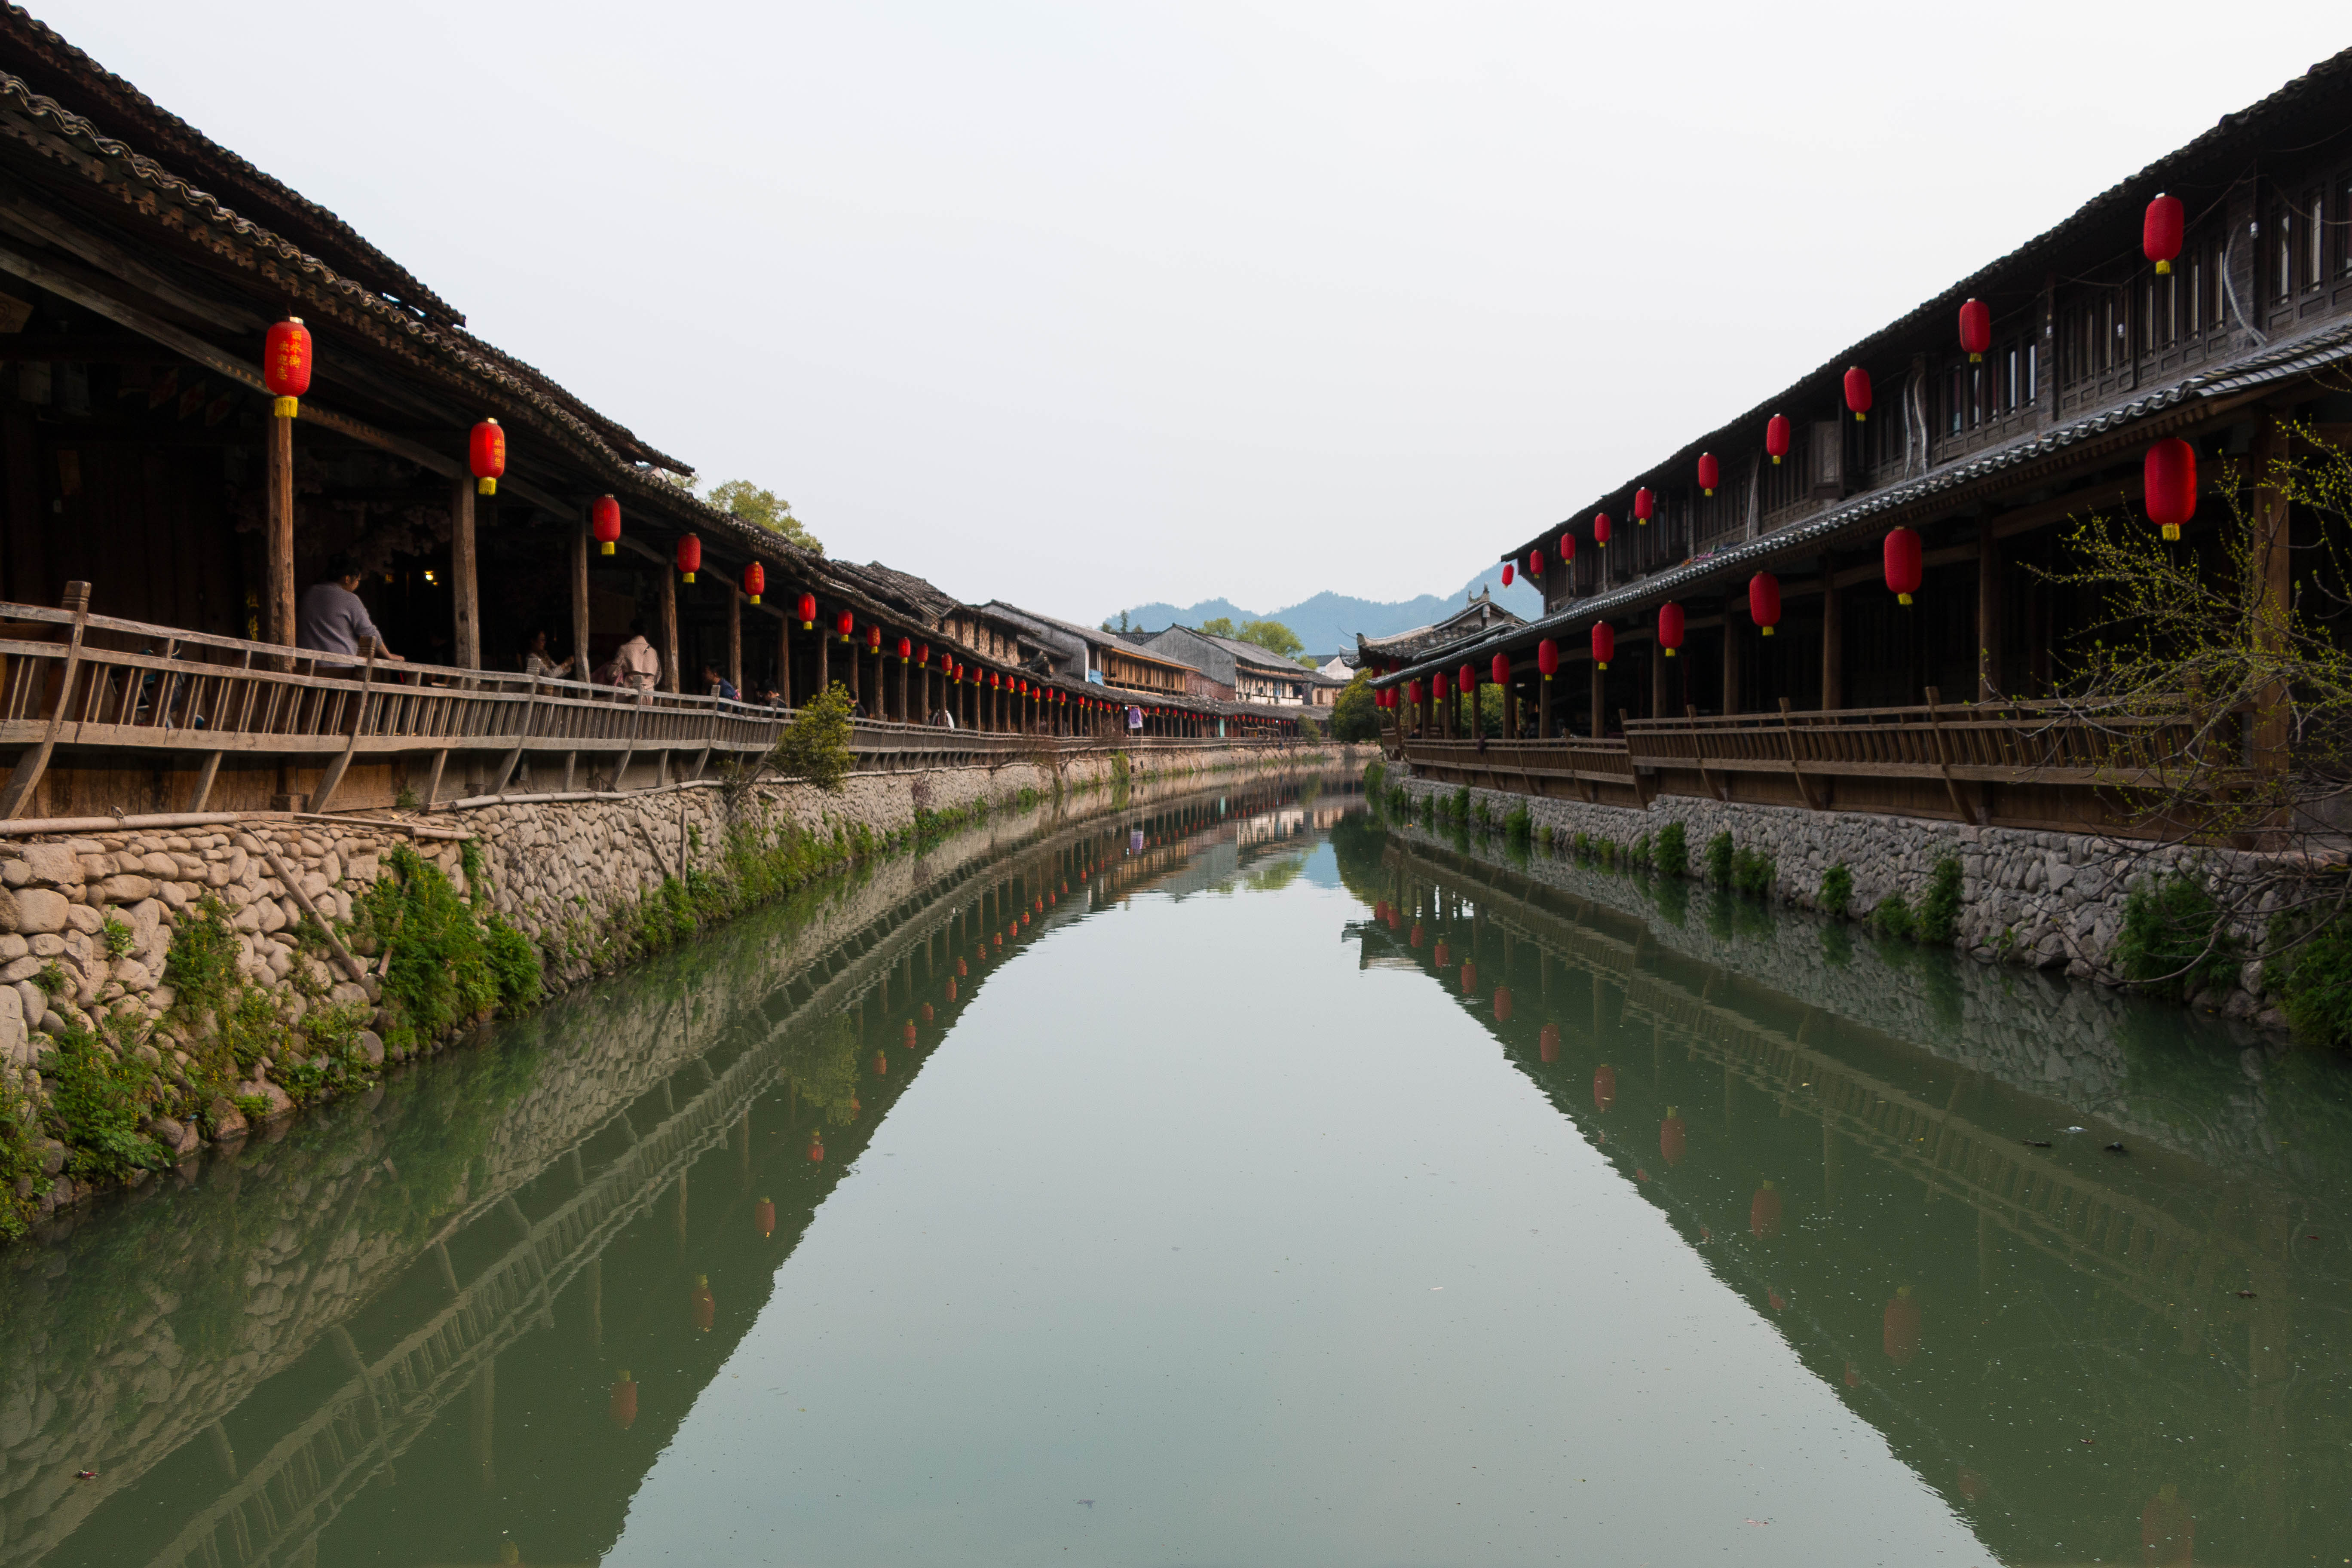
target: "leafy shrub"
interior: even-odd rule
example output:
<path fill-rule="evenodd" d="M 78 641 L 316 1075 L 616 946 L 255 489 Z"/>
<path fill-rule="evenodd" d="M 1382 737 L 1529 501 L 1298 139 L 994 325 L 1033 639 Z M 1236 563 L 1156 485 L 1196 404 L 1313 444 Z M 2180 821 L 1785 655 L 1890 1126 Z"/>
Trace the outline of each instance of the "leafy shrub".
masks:
<path fill-rule="evenodd" d="M 448 878 L 404 844 L 385 857 L 385 874 L 363 893 L 356 910 L 361 929 L 383 945 L 388 955 L 383 976 L 383 993 L 394 1043 L 408 1044 L 434 1040 L 466 1017 L 492 1007 L 499 998 L 499 981 L 491 967 L 481 928 Z"/>
<path fill-rule="evenodd" d="M 822 694 L 806 702 L 778 737 L 765 764 L 779 775 L 808 782 L 829 793 L 838 793 L 853 767 L 851 698 L 845 685 L 835 681 Z M 1124 753 L 1118 753 L 1114 763 L 1115 774 L 1123 773 Z"/>
<path fill-rule="evenodd" d="M 1516 808 L 1506 816 L 1502 824 L 1507 840 L 1524 846 L 1531 840 L 1533 832 L 1531 812 L 1523 805 Z"/>
<path fill-rule="evenodd" d="M 1910 940 L 1915 934 L 1916 921 L 1913 910 L 1902 893 L 1896 890 L 1889 893 L 1872 911 L 1870 923 L 1874 933 L 1884 940 Z"/>
<path fill-rule="evenodd" d="M 491 972 L 501 1012 L 519 1013 L 536 1004 L 543 992 L 543 973 L 540 950 L 526 935 L 495 913 L 488 917 L 484 942 L 485 957 Z"/>
<path fill-rule="evenodd" d="M 2175 1001 L 2184 1001 L 2190 994 L 2224 984 L 2232 978 L 2242 958 L 2238 943 L 2222 928 L 2222 911 L 2200 880 L 2188 874 L 2175 874 L 2129 895 L 2116 952 L 2123 973 L 2155 994 Z"/>
<path fill-rule="evenodd" d="M 1776 863 L 1773 858 L 1759 852 L 1742 848 L 1735 852 L 1731 872 L 1731 885 L 1734 891 L 1751 897 L 1761 898 L 1769 897 L 1773 889 L 1776 874 Z"/>
<path fill-rule="evenodd" d="M 139 1169 L 158 1169 L 169 1162 L 164 1149 L 137 1130 L 154 1082 L 152 1068 L 137 1056 L 127 1053 L 119 1058 L 91 1030 L 71 1025 L 54 1037 L 54 1048 L 43 1055 L 38 1065 L 51 1094 L 47 1112 L 57 1135 L 68 1146 L 68 1171 L 78 1177 L 117 1178 Z"/>
<path fill-rule="evenodd" d="M 1653 858 L 1657 870 L 1666 877 L 1682 878 L 1688 874 L 1688 858 L 1685 827 L 1679 820 L 1667 824 L 1657 832 Z"/>
<path fill-rule="evenodd" d="M 2273 920 L 2266 946 L 2278 954 L 2265 962 L 2265 982 L 2298 1037 L 2310 1044 L 2342 1047 L 2352 1043 L 2352 916 L 2336 915 L 2304 934 L 2284 919 Z"/>
<path fill-rule="evenodd" d="M 1719 831 L 1709 839 L 1706 851 L 1706 864 L 1708 881 L 1719 889 L 1730 887 L 1733 870 L 1734 847 L 1731 835 L 1727 831 Z"/>
<path fill-rule="evenodd" d="M 1853 895 L 1853 879 L 1849 867 L 1843 861 L 1827 868 L 1822 877 L 1817 901 L 1822 911 L 1839 919 L 1845 919 L 1850 912 Z"/>
<path fill-rule="evenodd" d="M 110 913 L 103 920 L 101 933 L 104 949 L 110 958 L 119 960 L 124 957 L 131 952 L 135 941 L 135 931 L 131 925 Z"/>
<path fill-rule="evenodd" d="M 1646 868 L 1652 864 L 1653 851 L 1652 835 L 1644 833 L 1637 836 L 1625 848 L 1625 858 L 1629 867 L 1637 866 Z"/>
<path fill-rule="evenodd" d="M 1944 857 L 1934 867 L 1929 888 L 1918 909 L 1916 941 L 1935 946 L 1950 946 L 1956 935 L 1962 903 L 1963 872 L 1960 861 L 1955 857 Z"/>
<path fill-rule="evenodd" d="M 1451 805 L 1451 814 L 1457 821 L 1468 819 L 1471 805 L 1471 791 L 1467 785 L 1458 786 Z"/>
<path fill-rule="evenodd" d="M 1362 777 L 1363 786 L 1368 796 L 1377 799 L 1381 794 L 1384 772 L 1384 764 L 1377 759 L 1366 764 Z"/>
<path fill-rule="evenodd" d="M 1334 702 L 1329 729 L 1333 739 L 1343 743 L 1355 743 L 1373 741 L 1380 737 L 1382 722 L 1368 671 L 1360 671 Z"/>

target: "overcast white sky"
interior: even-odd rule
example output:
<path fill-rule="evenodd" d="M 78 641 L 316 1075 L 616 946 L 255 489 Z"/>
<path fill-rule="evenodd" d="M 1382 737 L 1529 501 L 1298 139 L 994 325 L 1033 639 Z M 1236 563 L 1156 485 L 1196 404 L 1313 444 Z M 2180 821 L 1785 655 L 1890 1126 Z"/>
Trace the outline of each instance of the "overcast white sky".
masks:
<path fill-rule="evenodd" d="M 471 326 L 715 480 L 747 476 L 784 494 L 835 554 L 916 570 L 968 600 L 1001 595 L 1085 620 L 1139 601 L 1224 595 L 1264 610 L 1327 588 L 1386 600 L 1454 588 L 1510 545 L 2021 241 L 2352 38 L 2343 1 L 2273 0 L 2253 16 L 2210 4 L 1575 5 L 887 3 L 218 4 L 174 0 L 29 0 L 37 16 L 177 114 L 344 217 L 468 315 Z"/>

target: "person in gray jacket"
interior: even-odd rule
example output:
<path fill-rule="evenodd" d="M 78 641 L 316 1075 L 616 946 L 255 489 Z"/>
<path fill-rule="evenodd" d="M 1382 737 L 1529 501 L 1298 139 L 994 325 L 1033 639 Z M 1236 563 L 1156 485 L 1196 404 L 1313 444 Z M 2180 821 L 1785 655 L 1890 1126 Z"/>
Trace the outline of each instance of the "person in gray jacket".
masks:
<path fill-rule="evenodd" d="M 297 646 L 304 649 L 363 657 L 371 647 L 384 659 L 401 661 L 403 657 L 389 649 L 356 592 L 363 574 L 348 555 L 338 555 L 328 565 L 328 580 L 318 582 L 304 593 L 298 606 Z"/>

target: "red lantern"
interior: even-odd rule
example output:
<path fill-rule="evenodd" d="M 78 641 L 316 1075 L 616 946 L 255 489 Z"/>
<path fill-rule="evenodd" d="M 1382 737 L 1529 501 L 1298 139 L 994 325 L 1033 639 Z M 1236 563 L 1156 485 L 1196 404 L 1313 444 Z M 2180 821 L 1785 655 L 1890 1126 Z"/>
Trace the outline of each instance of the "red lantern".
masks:
<path fill-rule="evenodd" d="M 679 536 L 675 548 L 675 563 L 686 584 L 693 583 L 699 567 L 701 554 L 698 537 L 690 533 Z"/>
<path fill-rule="evenodd" d="M 486 418 L 473 426 L 469 439 L 469 468 L 477 481 L 478 494 L 495 495 L 498 479 L 504 475 L 506 464 L 506 444 L 503 431 L 495 418 Z"/>
<path fill-rule="evenodd" d="M 835 627 L 839 639 L 845 644 L 851 640 L 855 628 L 855 622 L 853 613 L 845 609 L 837 613 L 835 619 Z"/>
<path fill-rule="evenodd" d="M 312 372 L 313 342 L 299 318 L 289 317 L 270 326 L 266 334 L 262 366 L 264 385 L 275 396 L 274 415 L 280 418 L 297 417 L 299 397 L 308 392 Z"/>
<path fill-rule="evenodd" d="M 2158 275 L 2168 275 L 2171 270 L 2171 263 L 2179 254 L 2183 243 L 2184 208 L 2180 199 L 2159 193 L 2149 203 L 2144 216 L 2143 250 Z"/>
<path fill-rule="evenodd" d="M 877 625 L 868 625 L 866 640 L 867 651 L 872 654 L 879 654 L 881 647 L 881 628 Z"/>
<path fill-rule="evenodd" d="M 1594 1103 L 1597 1110 L 1605 1113 L 1611 1110 L 1616 1097 L 1617 1088 L 1616 1076 L 1611 1064 L 1603 1063 L 1599 1066 L 1594 1076 L 1592 1090 Z"/>
<path fill-rule="evenodd" d="M 1748 602 L 1751 619 L 1764 637 L 1770 637 L 1781 613 L 1780 588 L 1776 576 L 1768 572 L 1759 572 L 1751 579 L 1748 588 Z"/>
<path fill-rule="evenodd" d="M 628 1370 L 622 1369 L 611 1388 L 608 1405 L 608 1415 L 614 1425 L 625 1430 L 634 1423 L 638 1412 L 638 1385 L 634 1382 Z"/>
<path fill-rule="evenodd" d="M 1990 308 L 1980 300 L 1971 298 L 1961 306 L 1958 314 L 1958 328 L 1961 345 L 1972 363 L 1979 362 L 1990 345 L 1991 321 Z"/>
<path fill-rule="evenodd" d="M 912 656 L 913 647 L 909 638 L 903 636 L 898 639 L 897 655 L 902 665 L 908 663 Z"/>
<path fill-rule="evenodd" d="M 713 1326 L 715 1316 L 715 1299 L 709 1288 L 707 1274 L 697 1276 L 691 1296 L 694 1321 L 697 1331 L 709 1332 Z"/>
<path fill-rule="evenodd" d="M 755 1226 L 762 1239 L 772 1237 L 775 1226 L 775 1209 L 772 1199 L 763 1196 L 755 1206 Z"/>
<path fill-rule="evenodd" d="M 1654 494 L 1646 487 L 1637 489 L 1633 499 L 1633 510 L 1638 526 L 1645 526 L 1654 514 Z"/>
<path fill-rule="evenodd" d="M 1593 534 L 1597 546 L 1604 548 L 1611 539 L 1612 529 L 1612 521 L 1607 513 L 1596 514 L 1593 524 Z"/>
<path fill-rule="evenodd" d="M 1659 606 L 1657 623 L 1657 639 L 1665 658 L 1675 658 L 1684 638 L 1685 622 L 1684 612 L 1678 603 L 1667 602 Z"/>
<path fill-rule="evenodd" d="M 1501 577 L 1502 585 L 1507 587 L 1513 584 L 1515 571 L 1515 563 L 1507 562 L 1503 563 Z"/>
<path fill-rule="evenodd" d="M 1544 555 L 1539 548 L 1531 549 L 1528 560 L 1528 573 L 1530 579 L 1540 580 L 1544 574 Z"/>
<path fill-rule="evenodd" d="M 1423 700 L 1422 681 L 1416 679 L 1409 681 L 1406 686 L 1406 701 L 1412 706 L 1421 706 Z"/>
<path fill-rule="evenodd" d="M 1547 637 L 1540 640 L 1538 647 L 1538 664 L 1541 678 L 1549 681 L 1558 670 L 1559 653 L 1556 642 L 1552 638 Z"/>
<path fill-rule="evenodd" d="M 797 606 L 803 631 L 812 629 L 817 614 L 816 601 L 812 594 L 804 593 L 799 598 Z"/>
<path fill-rule="evenodd" d="M 1774 465 L 1778 467 L 1790 449 L 1790 424 L 1784 415 L 1775 414 L 1767 420 L 1766 447 Z"/>
<path fill-rule="evenodd" d="M 1686 1145 L 1686 1125 L 1675 1106 L 1669 1106 L 1660 1127 L 1660 1152 L 1670 1166 L 1678 1165 L 1685 1155 Z"/>
<path fill-rule="evenodd" d="M 1884 543 L 1884 573 L 1887 587 L 1895 593 L 1901 605 L 1909 605 L 1921 583 L 1923 565 L 1920 535 L 1907 527 L 1898 527 L 1889 531 Z"/>
<path fill-rule="evenodd" d="M 1572 564 L 1576 550 L 1576 540 L 1573 534 L 1565 532 L 1559 538 L 1558 550 L 1559 558 L 1564 565 Z"/>
<path fill-rule="evenodd" d="M 1538 1045 L 1540 1061 L 1549 1064 L 1558 1061 L 1559 1047 L 1559 1032 L 1556 1024 L 1547 1023 L 1539 1029 Z"/>
<path fill-rule="evenodd" d="M 1460 692 L 1466 695 L 1474 692 L 1476 685 L 1475 671 L 1473 666 L 1466 661 L 1460 667 L 1457 676 L 1457 685 Z"/>
<path fill-rule="evenodd" d="M 761 563 L 753 560 L 745 566 L 741 580 L 742 592 L 751 605 L 760 605 L 764 590 L 764 568 Z"/>
<path fill-rule="evenodd" d="M 1499 687 L 1507 687 L 1510 684 L 1511 671 L 1510 661 L 1507 654 L 1499 652 L 1492 657 L 1491 667 L 1493 683 Z"/>
<path fill-rule="evenodd" d="M 1752 1196 L 1750 1220 L 1751 1233 L 1759 1239 L 1769 1239 L 1779 1235 L 1783 1216 L 1783 1202 L 1772 1181 L 1768 1178 Z"/>
<path fill-rule="evenodd" d="M 614 554 L 617 542 L 623 533 L 621 510 L 615 498 L 608 494 L 599 498 L 591 505 L 592 531 L 600 546 L 600 553 L 607 556 Z"/>
<path fill-rule="evenodd" d="M 1696 464 L 1698 482 L 1705 495 L 1712 497 L 1719 483 L 1719 463 L 1711 452 L 1700 454 Z"/>
<path fill-rule="evenodd" d="M 1921 1334 L 1921 1310 L 1908 1285 L 1898 1288 L 1895 1297 L 1886 1303 L 1883 1327 L 1885 1352 L 1898 1365 L 1906 1363 L 1917 1354 Z"/>
<path fill-rule="evenodd" d="M 919 644 L 917 647 L 915 660 L 916 665 L 919 668 L 928 668 L 929 657 L 928 644 Z"/>
<path fill-rule="evenodd" d="M 1593 624 L 1591 636 L 1592 656 L 1599 668 L 1605 670 L 1613 656 L 1614 640 L 1613 628 L 1604 620 Z"/>
<path fill-rule="evenodd" d="M 2193 447 L 2184 439 L 2174 437 L 2158 441 L 2148 449 L 2144 461 L 2145 503 L 2149 519 L 2159 525 L 2163 540 L 2179 540 L 2182 525 L 2194 517 L 2197 497 L 2196 456 Z"/>
<path fill-rule="evenodd" d="M 1872 383 L 1867 371 L 1856 365 L 1844 372 L 1843 389 L 1846 405 L 1858 422 L 1864 420 L 1872 404 Z"/>

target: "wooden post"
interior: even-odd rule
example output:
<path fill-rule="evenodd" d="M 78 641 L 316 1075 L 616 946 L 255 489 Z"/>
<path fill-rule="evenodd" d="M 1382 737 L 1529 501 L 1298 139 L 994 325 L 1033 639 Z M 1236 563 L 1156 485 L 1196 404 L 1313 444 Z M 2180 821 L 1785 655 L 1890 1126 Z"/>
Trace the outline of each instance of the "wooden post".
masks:
<path fill-rule="evenodd" d="M 296 596 L 293 541 L 294 508 L 292 426 L 295 419 L 289 416 L 272 416 L 266 448 L 266 578 L 264 641 L 292 647 L 297 640 Z"/>
<path fill-rule="evenodd" d="M 2255 637 L 2262 655 L 2275 661 L 2286 652 L 2290 625 L 2292 595 L 2288 493 L 2281 471 L 2289 459 L 2290 429 L 2277 413 L 2265 409 L 2262 429 L 2255 445 L 2256 490 L 2252 514 L 2251 572 L 2255 596 Z M 2256 698 L 2252 736 L 2254 766 L 2266 770 L 2284 770 L 2288 764 L 2291 714 L 2291 696 L 2284 681 L 2266 686 Z"/>
<path fill-rule="evenodd" d="M 1590 679 L 1591 705 L 1591 738 L 1597 741 L 1605 739 L 1605 672 L 1597 658 L 1592 662 Z"/>
<path fill-rule="evenodd" d="M 1552 736 L 1552 707 L 1553 696 L 1551 685 L 1552 677 L 1542 675 L 1539 679 L 1538 702 L 1538 739 L 1549 741 Z"/>
<path fill-rule="evenodd" d="M 909 670 L 908 661 L 902 658 L 899 664 L 897 698 L 899 721 L 904 723 L 913 723 L 920 721 L 908 709 Z"/>
<path fill-rule="evenodd" d="M 1744 639 L 1738 630 L 1733 609 L 1727 605 L 1723 622 L 1722 692 L 1719 712 L 1728 715 L 1740 711 L 1742 675 L 1742 658 Z"/>
<path fill-rule="evenodd" d="M 669 563 L 665 562 L 656 565 L 660 582 L 656 601 L 657 630 L 663 668 L 659 681 L 660 689 L 674 693 L 681 690 L 678 665 L 678 616 L 677 598 L 677 577 Z"/>
<path fill-rule="evenodd" d="M 589 519 L 583 514 L 577 522 L 570 542 L 569 581 L 572 640 L 573 651 L 572 679 L 585 681 L 591 678 L 590 655 L 591 617 L 589 597 L 589 561 L 592 542 Z"/>
<path fill-rule="evenodd" d="M 1651 699 L 1650 718 L 1663 719 L 1674 711 L 1675 705 L 1672 700 L 1671 688 L 1676 656 L 1671 655 L 1663 643 L 1654 641 L 1651 647 Z"/>
<path fill-rule="evenodd" d="M 1822 689 L 1821 708 L 1825 710 L 1843 707 L 1843 639 L 1842 593 L 1836 585 L 1829 557 L 1823 556 L 1823 629 L 1821 674 Z"/>
<path fill-rule="evenodd" d="M 1999 620 L 2000 579 L 1998 543 L 1990 517 L 1980 520 L 1978 550 L 1976 627 L 1979 648 L 1979 700 L 1997 701 L 2001 694 L 2002 678 L 2000 660 L 2000 628 Z"/>
<path fill-rule="evenodd" d="M 452 481 L 451 584 L 453 601 L 454 663 L 462 668 L 482 668 L 476 526 L 476 482 L 470 474 L 461 474 Z"/>
<path fill-rule="evenodd" d="M 830 636 L 820 623 L 815 634 L 814 683 L 812 687 L 810 696 L 813 700 L 824 694 L 830 688 L 829 662 L 830 653 Z"/>
<path fill-rule="evenodd" d="M 743 595 L 739 586 L 730 581 L 728 585 L 726 601 L 727 608 L 726 636 L 728 666 L 728 678 L 740 699 L 743 689 L 742 632 L 741 616 Z"/>

